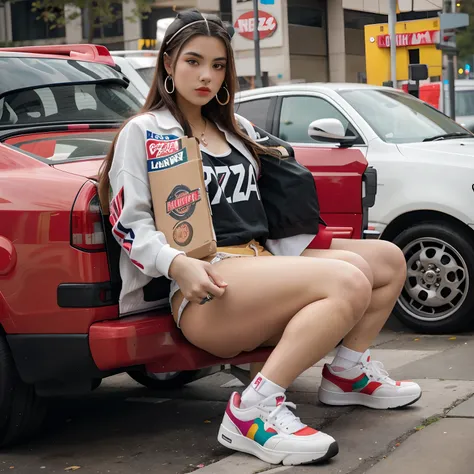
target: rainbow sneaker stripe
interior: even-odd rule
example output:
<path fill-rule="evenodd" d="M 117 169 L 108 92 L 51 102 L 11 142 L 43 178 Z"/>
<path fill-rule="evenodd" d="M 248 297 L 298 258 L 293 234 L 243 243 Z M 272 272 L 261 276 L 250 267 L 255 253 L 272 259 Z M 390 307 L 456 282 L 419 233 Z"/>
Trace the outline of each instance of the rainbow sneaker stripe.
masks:
<path fill-rule="evenodd" d="M 320 401 L 325 404 L 337 406 L 352 405 L 359 405 L 377 409 L 385 409 L 402 407 L 410 405 L 418 400 L 422 394 L 420 386 L 416 383 L 411 381 L 396 381 L 390 378 L 388 373 L 381 362 L 371 360 L 369 351 L 366 351 L 362 357 L 360 362 L 350 369 L 334 368 L 327 364 L 323 368 L 323 375 L 318 394 Z"/>
<path fill-rule="evenodd" d="M 266 442 L 274 436 L 278 434 L 276 430 L 270 427 L 265 428 L 265 424 L 261 418 L 256 418 L 249 421 L 244 421 L 236 417 L 233 413 L 230 405 L 231 401 L 230 400 L 225 411 L 227 415 L 244 436 L 256 442 L 262 446 L 264 446 Z M 306 426 L 292 434 L 298 436 L 309 436 L 317 433 L 318 431 L 312 428 Z M 233 401 L 236 407 L 240 406 L 240 396 L 236 394 Z M 285 400 L 281 396 L 281 400 L 277 400 L 277 405 Z"/>
<path fill-rule="evenodd" d="M 233 450 L 251 454 L 268 463 L 273 464 L 295 465 L 311 463 L 331 458 L 338 453 L 337 442 L 330 436 L 307 426 L 288 409 L 295 408 L 294 404 L 287 402 L 283 393 L 268 397 L 258 404 L 250 407 L 241 408 L 241 397 L 236 391 L 231 396 L 219 430 L 218 441 L 225 446 Z"/>
<path fill-rule="evenodd" d="M 264 422 L 260 419 L 255 419 L 248 432 L 244 435 L 248 438 L 253 440 L 259 444 L 263 446 L 269 439 L 277 434 L 275 430 L 271 428 L 265 429 Z"/>
<path fill-rule="evenodd" d="M 356 392 L 365 394 L 372 395 L 375 390 L 382 386 L 382 383 L 374 381 L 370 381 L 369 377 L 364 373 L 360 374 L 357 378 L 349 379 L 338 376 L 331 372 L 326 364 L 323 369 L 323 378 L 329 381 L 338 387 L 345 392 Z"/>

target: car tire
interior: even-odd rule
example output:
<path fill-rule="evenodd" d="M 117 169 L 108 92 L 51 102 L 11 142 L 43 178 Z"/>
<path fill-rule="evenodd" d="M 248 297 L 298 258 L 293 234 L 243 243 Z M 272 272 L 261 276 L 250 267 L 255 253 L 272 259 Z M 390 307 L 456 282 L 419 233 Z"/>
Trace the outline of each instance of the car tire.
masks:
<path fill-rule="evenodd" d="M 403 324 L 419 333 L 431 334 L 455 333 L 471 329 L 474 319 L 474 249 L 471 236 L 463 226 L 441 221 L 421 223 L 408 228 L 397 235 L 392 241 L 404 251 L 407 264 L 407 280 L 394 309 L 394 314 Z"/>
<path fill-rule="evenodd" d="M 46 402 L 35 394 L 34 386 L 26 384 L 22 381 L 17 371 L 8 345 L 4 337 L 0 335 L 0 447 L 6 447 L 27 439 L 34 435 L 40 428 L 46 416 Z"/>
<path fill-rule="evenodd" d="M 129 371 L 128 375 L 137 382 L 150 389 L 157 390 L 171 390 L 180 388 L 187 384 L 197 380 L 199 377 L 200 370 L 194 370 L 192 371 L 185 371 L 168 373 L 158 374 L 153 374 L 141 371 Z"/>

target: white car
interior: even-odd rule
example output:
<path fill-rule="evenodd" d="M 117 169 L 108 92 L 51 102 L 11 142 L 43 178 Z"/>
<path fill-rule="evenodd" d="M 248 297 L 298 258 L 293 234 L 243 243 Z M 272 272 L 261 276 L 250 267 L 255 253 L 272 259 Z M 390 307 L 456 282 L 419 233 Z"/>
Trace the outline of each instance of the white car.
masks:
<path fill-rule="evenodd" d="M 143 104 L 148 94 L 154 76 L 158 52 L 154 50 L 129 50 L 125 51 L 110 51 L 115 63 L 120 67 L 122 73 L 130 80 L 130 84 L 128 88 Z"/>
<path fill-rule="evenodd" d="M 359 84 L 332 84 L 300 84 L 279 86 L 243 91 L 236 99 L 236 111 L 257 125 L 293 144 L 303 144 L 314 148 L 315 160 L 323 153 L 328 161 L 333 153 L 353 153 L 357 150 L 365 155 L 369 165 L 376 168 L 378 179 L 376 202 L 369 215 L 369 227 L 375 235 L 395 243 L 403 250 L 407 261 L 408 275 L 404 289 L 394 310 L 395 315 L 409 327 L 424 333 L 441 333 L 467 330 L 474 320 L 474 135 L 434 108 L 407 94 L 393 89 Z M 326 138 L 315 140 L 309 136 L 314 128 L 328 132 Z"/>

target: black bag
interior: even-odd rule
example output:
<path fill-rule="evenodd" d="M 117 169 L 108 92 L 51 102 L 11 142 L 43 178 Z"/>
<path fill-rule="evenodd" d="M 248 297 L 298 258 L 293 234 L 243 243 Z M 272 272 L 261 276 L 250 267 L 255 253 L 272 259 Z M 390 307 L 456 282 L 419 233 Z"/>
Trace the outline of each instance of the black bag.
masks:
<path fill-rule="evenodd" d="M 260 137 L 257 142 L 265 146 L 278 148 L 283 154 L 282 158 L 275 157 L 270 155 L 259 155 L 261 163 L 261 171 L 258 183 L 262 200 L 267 216 L 269 228 L 269 239 L 280 239 L 301 234 L 318 234 L 320 224 L 326 225 L 320 217 L 320 210 L 315 181 L 311 172 L 305 167 L 296 161 L 293 148 L 287 143 L 254 125 L 255 130 Z"/>

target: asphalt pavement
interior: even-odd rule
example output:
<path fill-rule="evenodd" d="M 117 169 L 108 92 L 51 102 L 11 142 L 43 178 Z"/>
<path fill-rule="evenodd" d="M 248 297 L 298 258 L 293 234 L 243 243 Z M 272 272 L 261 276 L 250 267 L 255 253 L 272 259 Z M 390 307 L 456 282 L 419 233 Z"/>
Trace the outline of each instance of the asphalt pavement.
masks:
<path fill-rule="evenodd" d="M 219 373 L 195 382 L 180 390 L 165 392 L 155 392 L 142 387 L 126 375 L 110 377 L 90 396 L 51 400 L 50 414 L 40 436 L 26 444 L 0 452 L 0 472 L 33 473 L 55 473 L 77 471 L 83 473 L 145 474 L 150 472 L 162 474 L 181 474 L 197 471 L 201 474 L 248 474 L 285 472 L 289 474 L 315 473 L 332 474 L 391 474 L 402 470 L 409 474 L 472 473 L 474 451 L 464 446 L 474 435 L 474 395 L 474 335 L 419 336 L 408 332 L 400 332 L 400 325 L 387 326 L 376 341 L 372 357 L 382 361 L 393 377 L 418 380 L 424 390 L 423 398 L 414 406 L 401 410 L 381 411 L 350 407 L 325 407 L 317 401 L 322 361 L 302 375 L 289 390 L 289 399 L 298 405 L 297 412 L 304 422 L 323 429 L 338 440 L 341 452 L 331 462 L 318 466 L 277 468 L 252 457 L 231 452 L 217 442 L 216 435 L 229 395 L 241 385 L 229 373 Z M 455 466 L 455 462 L 465 463 L 466 468 Z"/>

